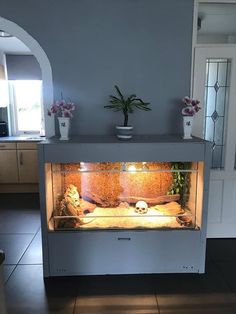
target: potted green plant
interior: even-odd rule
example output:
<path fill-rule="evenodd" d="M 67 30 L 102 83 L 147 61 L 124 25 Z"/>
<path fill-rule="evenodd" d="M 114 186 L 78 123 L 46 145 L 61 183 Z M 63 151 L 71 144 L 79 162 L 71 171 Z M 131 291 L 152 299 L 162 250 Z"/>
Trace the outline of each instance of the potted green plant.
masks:
<path fill-rule="evenodd" d="M 132 134 L 133 128 L 131 125 L 128 125 L 129 114 L 134 112 L 134 108 L 135 108 L 146 111 L 150 111 L 152 109 L 148 107 L 149 103 L 145 102 L 134 94 L 131 95 L 127 97 L 124 96 L 117 85 L 115 85 L 116 93 L 117 91 L 117 96 L 110 95 L 110 103 L 109 105 L 105 105 L 104 108 L 113 109 L 111 110 L 118 111 L 122 111 L 124 116 L 124 121 L 123 125 L 120 125 L 116 126 L 117 133 L 117 137 L 121 140 L 127 140 L 131 138 L 132 138 Z"/>

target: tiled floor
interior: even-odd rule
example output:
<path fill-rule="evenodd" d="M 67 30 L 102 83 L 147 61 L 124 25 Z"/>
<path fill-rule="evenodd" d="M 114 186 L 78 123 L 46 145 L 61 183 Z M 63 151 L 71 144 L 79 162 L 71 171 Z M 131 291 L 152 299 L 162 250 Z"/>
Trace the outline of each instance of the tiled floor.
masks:
<path fill-rule="evenodd" d="M 0 195 L 0 247 L 6 251 L 6 261 L 4 266 L 5 278 L 5 286 L 8 314 L 43 314 L 47 313 L 68 314 L 149 314 L 153 313 L 184 314 L 203 314 L 207 313 L 216 314 L 236 314 L 236 239 L 213 239 L 207 241 L 207 270 L 205 275 L 179 274 L 127 276 L 106 276 L 51 278 L 43 281 L 42 266 L 40 220 L 37 200 L 34 195 L 12 195 L 4 198 Z"/>

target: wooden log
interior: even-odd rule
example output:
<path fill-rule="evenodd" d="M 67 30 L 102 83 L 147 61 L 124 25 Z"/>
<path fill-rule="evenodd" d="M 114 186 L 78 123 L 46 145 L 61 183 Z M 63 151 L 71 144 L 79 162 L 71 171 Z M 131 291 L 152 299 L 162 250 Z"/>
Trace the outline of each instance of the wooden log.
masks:
<path fill-rule="evenodd" d="M 119 197 L 120 201 L 125 202 L 127 202 L 131 204 L 134 204 L 141 200 L 146 202 L 147 204 L 152 205 L 161 204 L 170 202 L 177 201 L 180 199 L 180 195 L 179 194 L 175 194 L 173 195 L 165 195 L 159 196 L 152 198 L 134 197 L 131 196 L 127 197 Z"/>
<path fill-rule="evenodd" d="M 139 201 L 141 200 L 146 202 L 146 203 L 150 205 L 154 205 L 166 203 L 174 201 L 178 201 L 180 199 L 180 195 L 179 194 L 158 196 L 153 198 L 139 197 L 134 196 L 124 197 L 119 197 L 119 199 L 115 200 L 102 198 L 98 195 L 97 194 L 86 191 L 85 195 L 81 194 L 82 198 L 90 202 L 98 205 L 102 207 L 116 207 L 118 206 L 120 202 L 126 202 L 130 204 L 135 204 Z"/>
<path fill-rule="evenodd" d="M 96 204 L 102 207 L 115 207 L 119 205 L 119 200 L 114 200 L 111 198 L 103 198 L 97 194 L 87 191 L 84 194 L 82 191 L 81 195 L 83 199 L 91 203 Z"/>
<path fill-rule="evenodd" d="M 184 210 L 182 209 L 180 204 L 176 202 L 171 202 L 161 205 L 156 205 L 153 207 L 165 215 L 174 215 L 183 214 L 184 212 Z"/>
<path fill-rule="evenodd" d="M 91 203 L 85 200 L 81 199 L 80 202 L 80 208 L 81 208 L 83 213 L 85 212 L 83 211 L 93 212 L 96 207 L 96 204 Z"/>

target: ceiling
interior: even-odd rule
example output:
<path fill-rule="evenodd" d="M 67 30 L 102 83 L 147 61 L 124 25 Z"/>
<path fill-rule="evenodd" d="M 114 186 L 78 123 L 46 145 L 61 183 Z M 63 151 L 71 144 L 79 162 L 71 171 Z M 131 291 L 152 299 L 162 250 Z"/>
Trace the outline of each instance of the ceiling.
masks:
<path fill-rule="evenodd" d="M 198 16 L 201 18 L 201 29 L 199 30 L 199 34 L 207 34 L 230 35 L 236 35 L 236 4 L 215 4 L 217 3 L 212 4 L 208 3 L 209 4 L 199 4 Z"/>
<path fill-rule="evenodd" d="M 10 54 L 31 54 L 30 50 L 29 49 L 26 45 L 24 45 L 22 41 L 21 41 L 15 37 L 9 37 L 5 38 L 0 38 L 0 51 Z"/>

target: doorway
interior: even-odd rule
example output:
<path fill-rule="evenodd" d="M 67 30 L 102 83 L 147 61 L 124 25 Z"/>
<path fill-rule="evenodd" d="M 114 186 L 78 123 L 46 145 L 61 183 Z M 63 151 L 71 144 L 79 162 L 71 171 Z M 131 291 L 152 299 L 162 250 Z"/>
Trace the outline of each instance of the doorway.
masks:
<path fill-rule="evenodd" d="M 15 23 L 6 19 L 0 17 L 0 29 L 7 33 L 12 35 L 20 40 L 24 44 L 27 46 L 38 62 L 41 69 L 42 75 L 43 104 L 44 108 L 45 128 L 45 135 L 48 137 L 53 136 L 55 132 L 54 120 L 49 118 L 46 113 L 48 107 L 52 104 L 53 100 L 53 90 L 52 75 L 52 71 L 50 63 L 48 58 L 45 52 L 41 47 L 37 41 L 30 35 L 25 30 Z"/>
<path fill-rule="evenodd" d="M 236 95 L 236 47 L 196 47 L 195 54 L 193 88 L 193 96 L 199 99 L 202 105 L 202 109 L 199 115 L 195 118 L 194 131 L 195 135 L 206 139 L 212 141 L 212 154 L 209 199 L 207 237 L 236 237 L 236 186 L 235 151 L 235 127 L 236 107 L 235 103 Z"/>
<path fill-rule="evenodd" d="M 212 142 L 211 170 L 208 213 L 208 217 L 207 236 L 212 238 L 219 237 L 236 237 L 236 197 L 235 138 L 235 125 L 236 107 L 235 103 L 236 89 L 236 1 L 225 1 L 197 0 L 195 10 L 195 19 L 196 23 L 194 30 L 195 37 L 193 65 L 192 95 L 201 101 L 202 108 L 194 121 L 194 135 L 204 138 Z"/>

